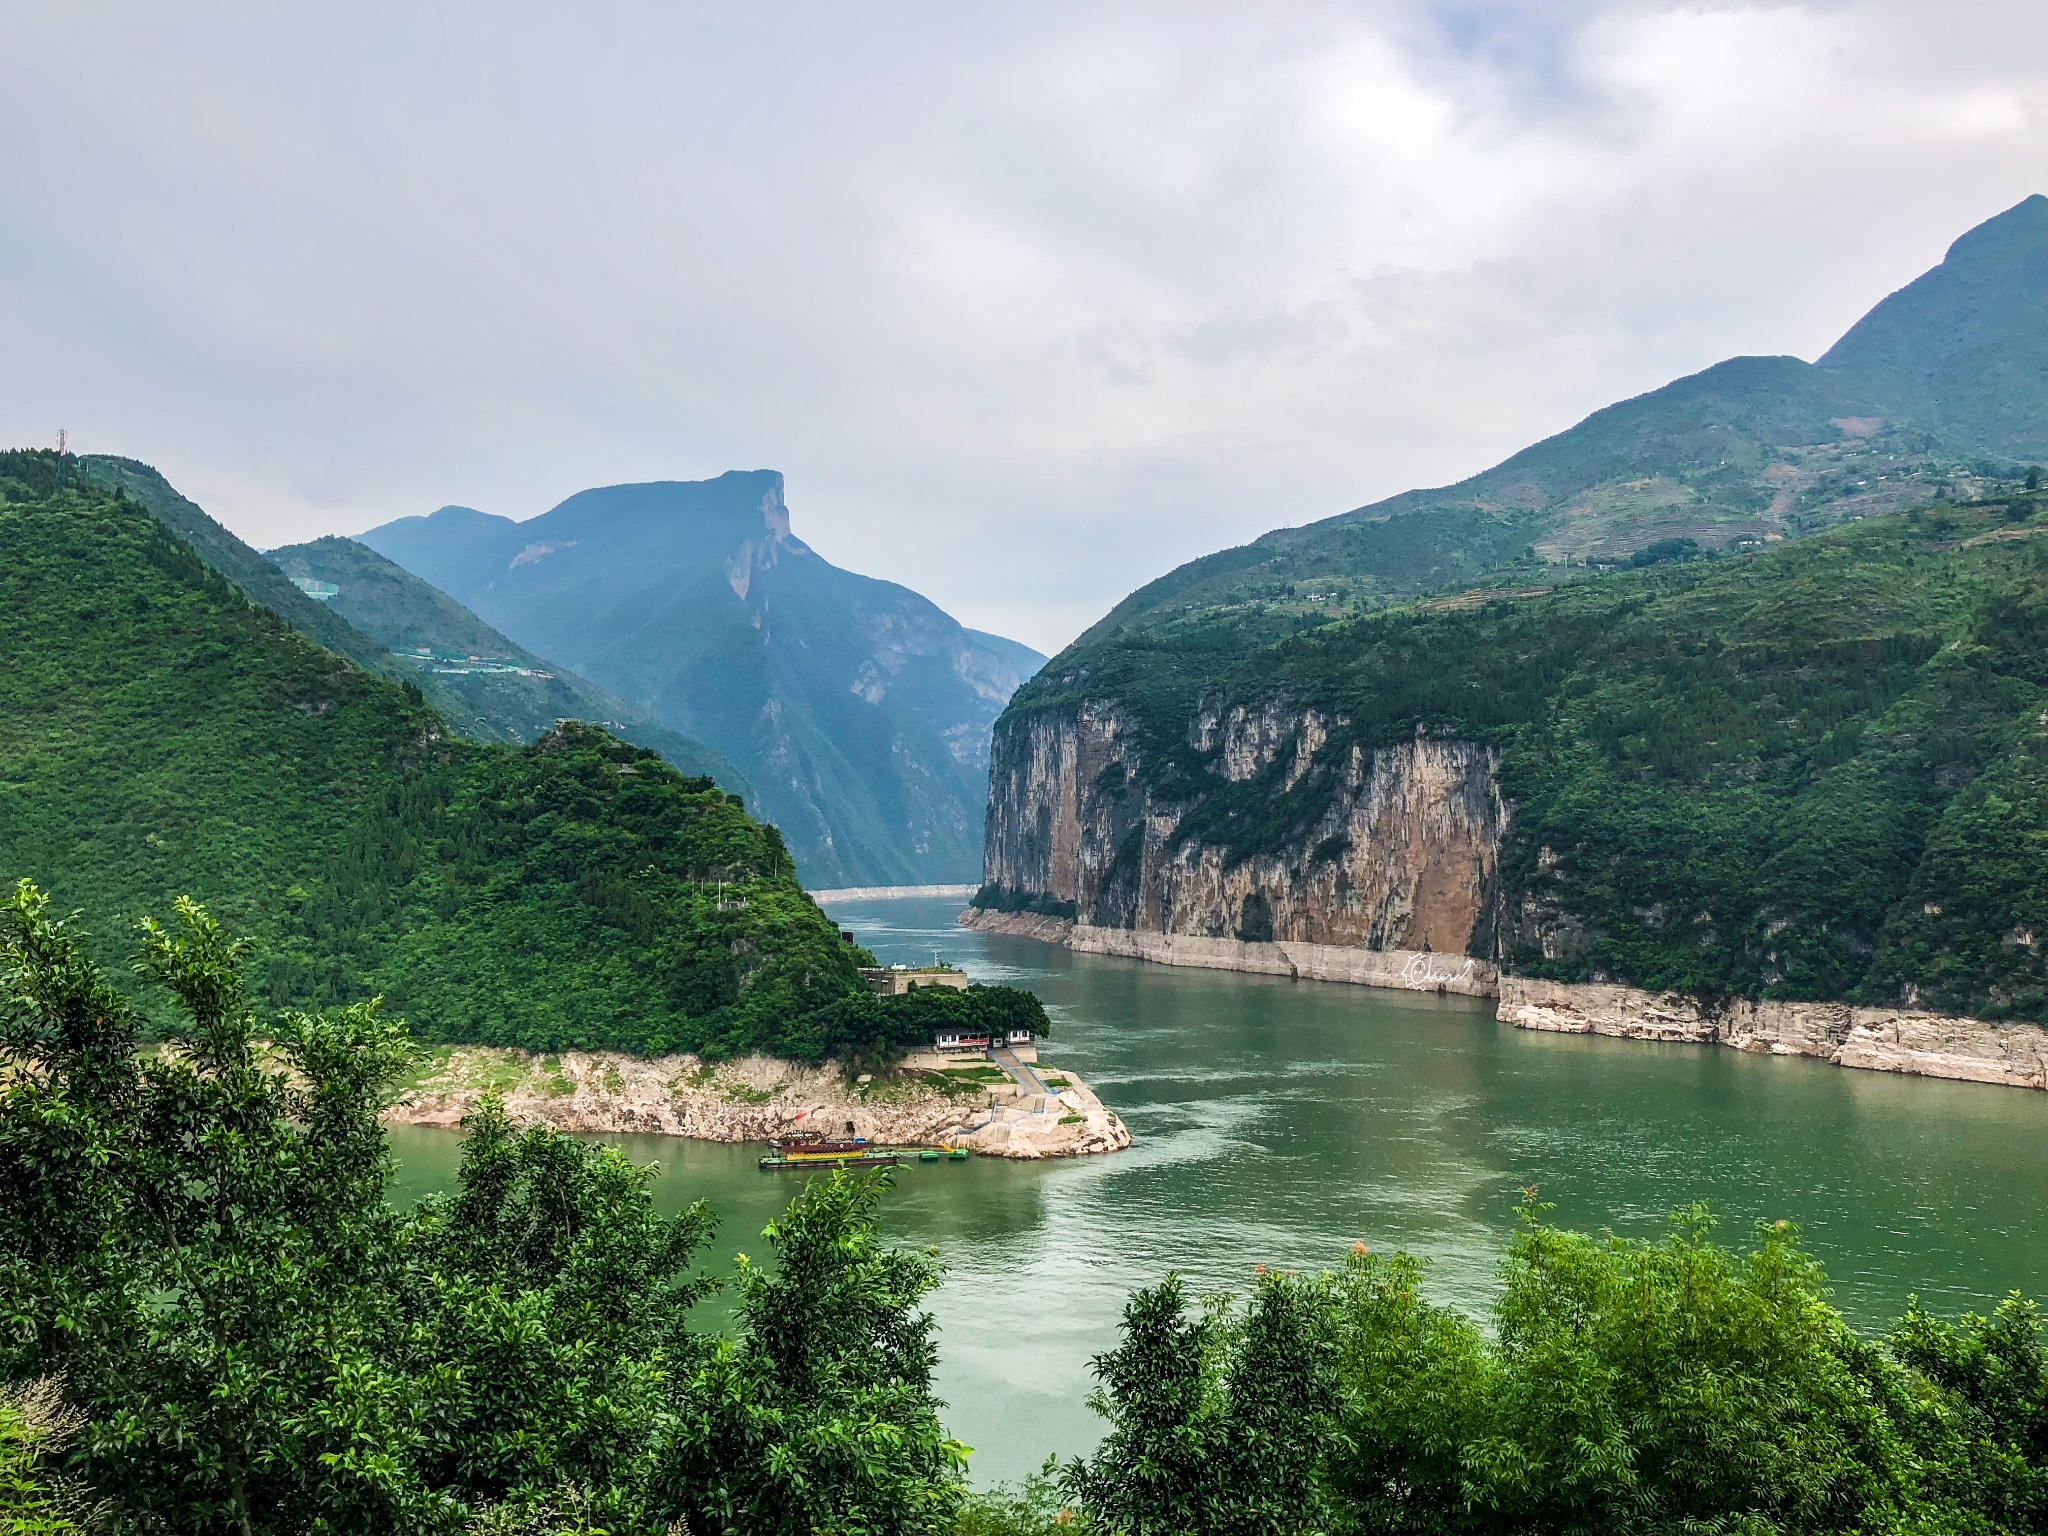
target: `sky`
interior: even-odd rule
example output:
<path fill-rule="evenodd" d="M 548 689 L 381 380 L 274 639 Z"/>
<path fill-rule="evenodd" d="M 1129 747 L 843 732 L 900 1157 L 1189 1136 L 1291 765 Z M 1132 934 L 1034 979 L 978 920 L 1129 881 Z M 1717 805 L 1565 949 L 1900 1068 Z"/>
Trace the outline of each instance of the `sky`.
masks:
<path fill-rule="evenodd" d="M 460 503 L 523 519 L 590 485 L 781 469 L 796 534 L 837 564 L 914 587 L 966 622 L 1054 651 L 1131 589 L 1192 557 L 1400 492 L 1459 479 L 1607 404 L 1741 352 L 1816 356 L 1870 305 L 1932 264 L 1962 230 L 2048 186 L 2048 7 L 2035 0 L 1704 5 L 1561 0 L 1472 3 L 789 3 L 273 5 L 26 0 L 0 9 L 0 440 L 146 460 L 245 539 L 264 548 Z"/>

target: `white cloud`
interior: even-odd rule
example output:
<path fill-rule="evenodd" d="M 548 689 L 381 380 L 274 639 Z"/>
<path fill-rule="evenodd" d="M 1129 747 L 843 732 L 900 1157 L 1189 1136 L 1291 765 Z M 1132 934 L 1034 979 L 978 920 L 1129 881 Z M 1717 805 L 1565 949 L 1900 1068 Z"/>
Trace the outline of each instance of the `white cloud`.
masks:
<path fill-rule="evenodd" d="M 840 563 L 907 581 L 970 622 L 1053 648 L 1133 587 L 1186 557 L 1415 485 L 1460 477 L 1602 404 L 1739 351 L 1817 353 L 1874 300 L 1933 262 L 1956 233 L 2048 183 L 2048 15 L 2032 4 L 1539 4 L 1059 5 L 977 9 L 883 0 L 866 7 L 334 8 L 17 7 L 0 21 L 0 437 L 42 441 L 67 424 L 80 444 L 148 457 L 244 535 L 269 544 L 460 501 L 523 517 L 588 484 L 769 465 L 785 469 L 798 532 Z"/>

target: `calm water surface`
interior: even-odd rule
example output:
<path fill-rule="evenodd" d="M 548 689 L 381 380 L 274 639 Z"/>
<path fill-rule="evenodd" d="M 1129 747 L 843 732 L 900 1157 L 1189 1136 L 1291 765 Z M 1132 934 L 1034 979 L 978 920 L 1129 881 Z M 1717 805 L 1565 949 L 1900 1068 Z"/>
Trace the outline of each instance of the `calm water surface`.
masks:
<path fill-rule="evenodd" d="M 1354 1239 L 1426 1257 L 1434 1297 L 1478 1312 L 1492 1299 L 1499 1248 L 1524 1185 L 1537 1184 L 1563 1223 L 1655 1235 L 1671 1208 L 1704 1198 L 1736 1238 L 1756 1219 L 1794 1218 L 1831 1274 L 1837 1303 L 1858 1326 L 1883 1326 L 1915 1291 L 1941 1310 L 1986 1306 L 2013 1287 L 2048 1297 L 2048 1094 L 1900 1077 L 1708 1048 L 1536 1034 L 1496 1024 L 1486 1003 L 1165 967 L 973 934 L 956 926 L 958 901 L 885 901 L 834 906 L 833 915 L 885 961 L 929 962 L 935 951 L 981 980 L 1026 985 L 1046 1000 L 1056 1033 L 1043 1058 L 1076 1071 L 1131 1125 L 1137 1145 L 1119 1155 L 1038 1165 L 987 1160 L 904 1168 L 887 1207 L 893 1235 L 942 1249 L 950 1277 L 937 1294 L 949 1428 L 974 1447 L 976 1481 L 1018 1476 L 1047 1455 L 1084 1451 L 1100 1432 L 1085 1404 L 1089 1357 L 1112 1345 L 1126 1292 L 1176 1269 L 1201 1290 L 1244 1289 L 1254 1263 L 1307 1268 L 1335 1264 Z M 792 1176 L 759 1173 L 756 1148 L 619 1136 L 634 1161 L 659 1164 L 658 1199 L 669 1210 L 706 1197 L 722 1217 L 714 1265 L 740 1250 L 763 1256 L 759 1230 L 793 1191 Z M 396 1129 L 401 1200 L 451 1183 L 458 1139 L 448 1131 Z"/>

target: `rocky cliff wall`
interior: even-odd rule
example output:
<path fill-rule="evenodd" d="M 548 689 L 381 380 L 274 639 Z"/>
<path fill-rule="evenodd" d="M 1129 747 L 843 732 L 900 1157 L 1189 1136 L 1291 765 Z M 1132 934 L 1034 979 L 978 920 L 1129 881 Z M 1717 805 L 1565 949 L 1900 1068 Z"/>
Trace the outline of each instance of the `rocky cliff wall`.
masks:
<path fill-rule="evenodd" d="M 1190 722 L 1188 745 L 1207 767 L 1184 798 L 1159 796 L 1134 723 L 1116 705 L 1089 705 L 1073 712 L 1048 710 L 1006 721 L 994 744 L 983 878 L 990 886 L 1093 927 L 1198 939 L 1460 954 L 1491 954 L 1497 854 L 1508 816 L 1495 780 L 1497 753 L 1485 746 L 1424 736 L 1375 750 L 1331 740 L 1342 720 L 1286 705 L 1206 707 Z M 1284 797 L 1313 772 L 1325 778 L 1321 809 L 1277 845 L 1245 851 L 1219 846 L 1184 826 L 1209 789 L 1255 782 Z"/>

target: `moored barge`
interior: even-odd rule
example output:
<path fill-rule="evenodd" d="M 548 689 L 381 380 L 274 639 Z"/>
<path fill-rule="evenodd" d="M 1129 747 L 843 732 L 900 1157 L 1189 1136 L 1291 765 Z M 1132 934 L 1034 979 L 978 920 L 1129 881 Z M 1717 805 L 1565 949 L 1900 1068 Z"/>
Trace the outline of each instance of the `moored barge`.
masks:
<path fill-rule="evenodd" d="M 895 1166 L 902 1160 L 894 1149 L 873 1147 L 865 1137 L 826 1138 L 813 1133 L 800 1133 L 770 1140 L 771 1155 L 759 1159 L 758 1165 L 764 1172 L 816 1166 Z"/>

